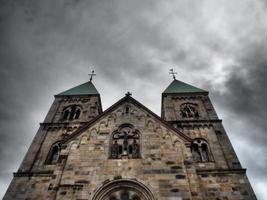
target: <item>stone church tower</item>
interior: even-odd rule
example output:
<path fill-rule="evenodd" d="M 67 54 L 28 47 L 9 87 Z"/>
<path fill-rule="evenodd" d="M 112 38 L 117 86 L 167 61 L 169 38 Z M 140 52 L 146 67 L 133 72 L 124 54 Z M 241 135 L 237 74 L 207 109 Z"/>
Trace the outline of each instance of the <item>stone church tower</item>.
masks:
<path fill-rule="evenodd" d="M 241 165 L 222 125 L 222 121 L 218 118 L 206 91 L 174 79 L 173 81 L 162 94 L 162 103 L 161 118 L 132 97 L 130 93 L 103 112 L 100 95 L 91 81 L 68 90 L 57 95 L 44 121 L 41 125 L 21 165 L 16 173 L 4 197 L 5 200 L 49 200 L 161 200 L 254 200 L 256 197 L 246 176 L 246 171 Z"/>

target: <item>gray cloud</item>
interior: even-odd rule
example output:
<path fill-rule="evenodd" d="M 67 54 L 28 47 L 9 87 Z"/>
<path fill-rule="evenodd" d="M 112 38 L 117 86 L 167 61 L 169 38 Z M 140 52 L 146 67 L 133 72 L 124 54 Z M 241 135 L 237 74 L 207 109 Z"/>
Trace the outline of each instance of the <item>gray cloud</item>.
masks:
<path fill-rule="evenodd" d="M 239 65 L 234 67 L 231 74 L 225 85 L 226 89 L 225 93 L 220 94 L 213 90 L 214 99 L 220 106 L 220 107 L 225 109 L 226 115 L 231 116 L 228 120 L 226 117 L 227 128 L 231 130 L 231 135 L 234 140 L 235 147 L 244 167 L 248 168 L 248 174 L 255 189 L 258 194 L 258 199 L 264 199 L 264 192 L 256 190 L 265 183 L 266 185 L 267 163 L 267 159 L 266 155 L 267 149 L 266 145 L 267 139 L 266 129 L 267 127 L 266 121 L 267 101 L 267 93 L 265 87 L 267 83 L 267 60 L 265 56 L 267 52 L 266 43 L 261 43 L 259 44 L 249 45 L 243 52 L 242 56 L 238 57 L 238 61 Z"/>
<path fill-rule="evenodd" d="M 266 35 L 267 31 L 266 14 L 266 6 L 264 1 L 255 2 L 250 0 L 226 2 L 222 0 L 197 2 L 193 1 L 130 1 L 108 0 L 93 1 L 70 0 L 60 1 L 38 1 L 0 0 L 0 100 L 0 122 L 1 128 L 0 153 L 1 161 L 0 196 L 3 195 L 11 178 L 11 172 L 17 169 L 38 127 L 38 123 L 43 120 L 53 100 L 53 95 L 88 80 L 87 74 L 93 68 L 97 71 L 97 76 L 94 81 L 101 94 L 104 108 L 106 108 L 123 96 L 126 91 L 131 91 L 135 97 L 159 115 L 160 107 L 161 93 L 171 81 L 168 72 L 169 68 L 176 68 L 181 80 L 209 89 L 219 114 L 224 119 L 224 123 L 242 164 L 248 168 L 248 173 L 259 199 L 263 199 L 266 194 L 260 186 L 267 186 L 266 168 L 265 123 L 267 105 L 265 84 L 266 70 Z M 261 161 L 256 162 L 255 157 L 262 157 Z M 232 123 L 234 118 L 237 123 Z"/>
<path fill-rule="evenodd" d="M 267 103 L 267 92 L 265 86 L 267 83 L 267 60 L 266 56 L 267 52 L 267 48 L 266 44 L 262 43 L 263 44 L 250 45 L 248 49 L 244 49 L 242 57 L 238 59 L 239 64 L 233 68 L 231 73 L 228 79 L 225 84 L 226 89 L 227 88 L 226 92 L 219 94 L 215 91 L 213 91 L 213 94 L 218 96 L 216 100 L 218 102 L 231 112 L 240 117 L 248 124 L 259 129 L 263 132 L 266 130 L 267 126 L 265 118 L 266 117 Z M 246 133 L 247 131 L 244 133 L 247 137 L 251 137 L 259 143 L 265 144 L 267 140 L 267 135 L 257 131 L 254 134 Z"/>

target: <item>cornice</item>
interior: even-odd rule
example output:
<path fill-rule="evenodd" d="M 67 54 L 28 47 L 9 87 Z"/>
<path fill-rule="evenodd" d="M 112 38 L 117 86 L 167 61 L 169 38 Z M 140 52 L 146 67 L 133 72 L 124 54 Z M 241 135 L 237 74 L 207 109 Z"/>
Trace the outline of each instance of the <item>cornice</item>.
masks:
<path fill-rule="evenodd" d="M 212 174 L 231 174 L 229 173 L 238 174 L 244 174 L 246 173 L 246 169 L 242 168 L 231 168 L 229 169 L 198 169 L 196 170 L 197 174 L 201 175 Z"/>
<path fill-rule="evenodd" d="M 72 125 L 82 125 L 88 123 L 88 121 L 83 121 L 81 122 L 44 122 L 40 123 L 40 126 L 54 126 L 52 125 L 56 126 L 65 125 L 65 126 Z"/>
<path fill-rule="evenodd" d="M 188 120 L 182 120 L 168 121 L 170 123 L 220 123 L 223 121 L 220 119 L 190 119 Z"/>
<path fill-rule="evenodd" d="M 14 177 L 49 177 L 53 175 L 53 171 L 37 171 L 33 172 L 35 171 L 31 172 L 18 172 L 20 171 L 16 172 L 13 173 Z"/>

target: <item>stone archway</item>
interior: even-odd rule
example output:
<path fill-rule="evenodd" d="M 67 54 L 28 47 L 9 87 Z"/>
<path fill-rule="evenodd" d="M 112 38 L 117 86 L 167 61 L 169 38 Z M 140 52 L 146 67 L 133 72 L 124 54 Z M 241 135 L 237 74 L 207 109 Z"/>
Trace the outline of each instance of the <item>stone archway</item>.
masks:
<path fill-rule="evenodd" d="M 111 181 L 105 184 L 96 191 L 91 200 L 156 200 L 153 194 L 149 188 L 142 183 L 138 181 L 134 180 L 123 179 L 119 179 L 117 180 Z"/>

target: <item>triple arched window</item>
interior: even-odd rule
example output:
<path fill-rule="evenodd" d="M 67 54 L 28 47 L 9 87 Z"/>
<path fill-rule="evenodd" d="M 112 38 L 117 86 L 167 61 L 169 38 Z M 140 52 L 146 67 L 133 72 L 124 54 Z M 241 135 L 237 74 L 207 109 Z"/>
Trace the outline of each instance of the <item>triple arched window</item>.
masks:
<path fill-rule="evenodd" d="M 129 124 L 125 124 L 120 126 L 118 130 L 115 131 L 112 135 L 112 136 L 110 144 L 110 153 L 109 157 L 112 159 L 117 159 L 126 158 L 133 159 L 140 158 L 140 134 L 138 130 L 135 130 L 133 126 Z"/>
<path fill-rule="evenodd" d="M 197 104 L 189 103 L 185 103 L 181 105 L 180 110 L 182 118 L 197 118 L 199 117 L 198 106 Z"/>
<path fill-rule="evenodd" d="M 81 109 L 80 106 L 74 105 L 67 107 L 63 110 L 63 114 L 62 119 L 65 120 L 72 120 L 77 119 L 79 118 L 81 113 Z"/>
<path fill-rule="evenodd" d="M 53 165 L 57 163 L 59 158 L 60 148 L 59 143 L 54 143 L 56 144 L 53 144 L 48 154 L 47 159 L 46 158 L 45 164 L 48 164 Z"/>
<path fill-rule="evenodd" d="M 196 138 L 192 143 L 191 149 L 194 160 L 198 162 L 207 162 L 212 161 L 212 157 L 210 151 L 208 143 L 203 139 L 199 138 Z"/>

